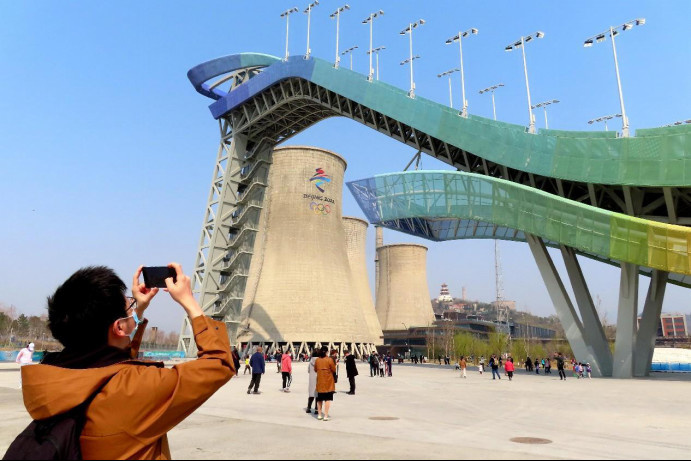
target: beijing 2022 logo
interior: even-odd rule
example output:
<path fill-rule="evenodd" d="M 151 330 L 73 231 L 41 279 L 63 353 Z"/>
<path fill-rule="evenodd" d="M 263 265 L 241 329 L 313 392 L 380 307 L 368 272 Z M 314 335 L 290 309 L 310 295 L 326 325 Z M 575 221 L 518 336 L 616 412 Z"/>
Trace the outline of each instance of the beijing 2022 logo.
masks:
<path fill-rule="evenodd" d="M 316 188 L 322 193 L 324 193 L 324 188 L 325 184 L 331 183 L 331 179 L 330 175 L 325 174 L 324 170 L 321 168 L 315 168 L 316 173 L 311 177 L 310 181 L 313 181 Z"/>

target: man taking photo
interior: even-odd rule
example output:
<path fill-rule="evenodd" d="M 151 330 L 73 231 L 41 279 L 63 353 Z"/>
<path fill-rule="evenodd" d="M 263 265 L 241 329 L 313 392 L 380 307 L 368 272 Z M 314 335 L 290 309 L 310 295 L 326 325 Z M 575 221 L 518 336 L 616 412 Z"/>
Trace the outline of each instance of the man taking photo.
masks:
<path fill-rule="evenodd" d="M 62 284 L 48 300 L 49 327 L 53 335 L 65 347 L 62 352 L 48 355 L 42 364 L 22 368 L 24 403 L 33 420 L 41 420 L 62 414 L 78 406 L 97 393 L 86 411 L 86 420 L 79 440 L 83 459 L 170 459 L 167 433 L 199 407 L 235 374 L 225 325 L 206 317 L 192 294 L 190 278 L 184 274 L 179 264 L 171 263 L 176 272 L 176 282 L 171 278 L 166 279 L 166 290 L 190 318 L 198 351 L 198 359 L 167 369 L 161 363 L 135 362 L 147 321 L 143 315 L 159 288 L 149 288 L 139 282 L 142 266 L 134 273 L 132 284 L 132 298 L 126 297 L 126 285 L 110 268 L 100 266 L 80 269 Z"/>

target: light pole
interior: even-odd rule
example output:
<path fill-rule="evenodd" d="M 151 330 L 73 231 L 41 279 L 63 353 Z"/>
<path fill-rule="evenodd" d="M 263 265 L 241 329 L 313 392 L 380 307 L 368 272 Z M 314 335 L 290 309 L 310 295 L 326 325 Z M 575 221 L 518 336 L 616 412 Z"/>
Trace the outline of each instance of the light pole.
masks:
<path fill-rule="evenodd" d="M 609 115 L 596 118 L 588 121 L 588 124 L 598 123 L 600 122 L 604 122 L 605 126 L 605 131 L 608 131 L 607 121 L 608 121 L 614 118 L 621 117 L 623 116 L 620 114 L 611 114 L 613 115 Z"/>
<path fill-rule="evenodd" d="M 379 52 L 386 49 L 386 47 L 385 46 L 381 46 L 370 50 L 372 51 L 367 53 L 370 54 L 375 53 L 376 55 L 376 80 L 379 80 Z"/>
<path fill-rule="evenodd" d="M 463 58 L 462 39 L 467 37 L 471 35 L 475 35 L 479 32 L 477 28 L 471 28 L 464 32 L 459 32 L 457 35 L 446 40 L 445 44 L 451 44 L 456 41 L 459 43 L 460 57 L 461 87 L 462 85 L 462 105 L 461 116 L 467 119 L 467 106 L 468 104 L 465 96 L 464 75 Z"/>
<path fill-rule="evenodd" d="M 334 67 L 338 69 L 340 61 L 339 46 L 340 22 L 340 14 L 346 10 L 349 10 L 350 8 L 348 4 L 343 5 L 345 6 L 340 7 L 330 15 L 330 18 L 335 19 L 337 24 L 336 33 L 336 54 L 335 63 Z"/>
<path fill-rule="evenodd" d="M 308 15 L 307 34 L 307 47 L 306 52 L 305 59 L 309 59 L 311 54 L 310 43 L 310 37 L 311 15 L 311 11 L 314 7 L 319 5 L 319 1 L 315 0 L 314 2 L 310 3 L 304 11 L 304 13 Z"/>
<path fill-rule="evenodd" d="M 545 33 L 539 31 L 534 34 L 527 36 L 523 36 L 517 41 L 505 47 L 505 51 L 511 51 L 516 48 L 520 47 L 522 48 L 525 79 L 528 99 L 528 104 L 530 121 L 529 128 L 529 133 L 535 133 L 535 122 L 532 110 L 529 85 L 525 51 L 525 44 L 531 41 L 535 38 L 543 38 Z"/>
<path fill-rule="evenodd" d="M 449 93 L 450 107 L 453 108 L 452 89 L 451 75 L 456 72 L 460 70 L 459 68 L 455 68 L 441 73 L 436 76 L 439 78 L 443 77 L 448 75 Z"/>
<path fill-rule="evenodd" d="M 640 18 L 625 23 L 617 27 L 610 26 L 608 30 L 585 40 L 584 47 L 591 47 L 595 42 L 599 43 L 605 41 L 608 34 L 611 39 L 618 87 L 621 111 L 622 125 L 622 137 L 629 137 L 629 123 L 625 111 L 622 89 L 619 70 L 614 37 L 620 33 L 617 29 L 621 28 L 622 32 L 628 30 L 636 26 L 645 24 L 645 18 Z"/>
<path fill-rule="evenodd" d="M 358 46 L 354 46 L 347 49 L 340 54 L 344 55 L 349 54 L 350 56 L 350 70 L 354 69 L 353 68 L 353 51 L 356 49 L 358 49 Z"/>
<path fill-rule="evenodd" d="M 544 101 L 545 102 L 538 103 L 531 107 L 533 108 L 533 109 L 542 107 L 544 111 L 545 119 L 545 129 L 548 129 L 547 108 L 548 105 L 559 103 L 560 101 L 555 99 L 554 100 Z"/>
<path fill-rule="evenodd" d="M 404 65 L 410 63 L 411 71 L 411 84 L 410 89 L 407 95 L 411 98 L 415 98 L 415 84 L 413 78 L 412 70 L 413 66 L 413 61 L 422 57 L 418 55 L 415 55 L 410 58 L 400 62 L 400 65 Z"/>
<path fill-rule="evenodd" d="M 410 39 L 409 42 L 409 58 L 401 63 L 401 65 L 408 63 L 410 63 L 410 82 L 411 80 L 410 90 L 408 93 L 408 97 L 415 98 L 415 89 L 413 69 L 413 61 L 421 57 L 419 55 L 413 56 L 413 37 L 412 39 L 413 29 L 426 23 L 424 19 L 420 19 L 413 23 L 409 23 L 409 26 L 398 34 L 403 35 L 409 34 Z"/>
<path fill-rule="evenodd" d="M 286 19 L 286 44 L 285 55 L 284 60 L 287 60 L 289 56 L 289 15 L 298 11 L 297 7 L 294 7 L 281 13 L 280 17 L 285 17 Z"/>
<path fill-rule="evenodd" d="M 370 30 L 369 53 L 368 51 L 369 57 L 369 68 L 368 81 L 373 81 L 374 70 L 372 64 L 373 40 L 373 25 L 374 19 L 384 14 L 384 10 L 379 10 L 379 11 L 371 13 L 367 18 L 362 21 L 362 24 L 370 24 Z"/>
<path fill-rule="evenodd" d="M 503 82 L 498 84 L 494 85 L 479 91 L 479 94 L 483 94 L 487 92 L 491 92 L 492 99 L 492 103 L 494 120 L 496 121 L 497 119 L 496 114 L 496 110 L 494 92 L 497 89 L 504 86 Z"/>
<path fill-rule="evenodd" d="M 677 121 L 673 123 L 665 125 L 665 127 L 677 126 L 685 124 L 691 124 L 691 119 L 688 120 L 678 121 Z"/>

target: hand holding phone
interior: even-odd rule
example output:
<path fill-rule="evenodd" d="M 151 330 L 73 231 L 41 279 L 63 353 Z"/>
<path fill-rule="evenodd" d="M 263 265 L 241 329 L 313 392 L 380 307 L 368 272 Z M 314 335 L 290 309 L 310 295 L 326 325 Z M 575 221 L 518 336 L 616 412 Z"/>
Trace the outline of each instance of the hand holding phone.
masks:
<path fill-rule="evenodd" d="M 175 276 L 166 278 L 165 280 L 166 291 L 169 292 L 170 296 L 184 308 L 191 320 L 204 314 L 194 296 L 192 290 L 192 285 L 190 277 L 185 275 L 180 264 L 176 263 L 170 263 L 168 267 L 174 272 Z"/>
<path fill-rule="evenodd" d="M 165 278 L 172 278 L 174 283 L 177 282 L 177 274 L 175 269 L 171 267 L 160 266 L 158 267 L 143 267 L 142 270 L 144 280 L 146 288 L 166 288 Z"/>

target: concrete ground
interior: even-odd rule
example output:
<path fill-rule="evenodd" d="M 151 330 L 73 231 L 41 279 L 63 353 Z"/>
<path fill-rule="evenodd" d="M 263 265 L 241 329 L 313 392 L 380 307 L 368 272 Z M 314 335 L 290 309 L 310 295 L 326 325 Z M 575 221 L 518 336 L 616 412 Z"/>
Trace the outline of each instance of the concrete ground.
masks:
<path fill-rule="evenodd" d="M 513 381 L 493 381 L 490 374 L 479 375 L 473 368 L 465 381 L 453 369 L 429 365 L 394 365 L 394 378 L 370 378 L 366 364 L 360 364 L 356 396 L 348 396 L 345 376 L 339 383 L 329 422 L 318 421 L 315 416 L 305 414 L 307 378 L 307 364 L 295 363 L 291 394 L 280 392 L 281 381 L 274 364 L 267 364 L 267 374 L 262 378 L 261 395 L 246 395 L 249 375 L 236 377 L 204 405 L 169 434 L 173 457 L 179 459 L 393 459 L 563 458 L 570 459 L 688 459 L 691 455 L 688 427 L 691 420 L 690 375 L 659 374 L 649 379 L 623 380 L 606 379 L 578 380 L 570 376 L 566 382 L 560 382 L 556 374 L 549 376 L 529 374 L 519 371 Z M 4 453 L 10 442 L 30 421 L 23 407 L 16 368 L 10 364 L 0 367 L 0 455 Z M 546 444 L 514 443 L 515 438 L 545 439 Z"/>

